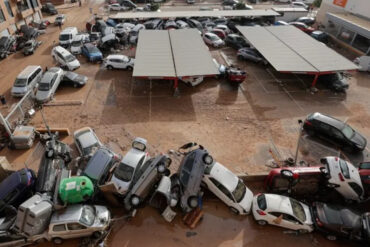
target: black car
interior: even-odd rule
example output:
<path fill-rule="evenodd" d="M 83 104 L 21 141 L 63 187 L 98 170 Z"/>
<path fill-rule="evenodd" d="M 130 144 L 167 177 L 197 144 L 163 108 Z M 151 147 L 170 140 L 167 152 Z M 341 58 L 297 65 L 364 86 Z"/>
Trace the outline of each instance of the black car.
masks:
<path fill-rule="evenodd" d="M 325 44 L 328 44 L 329 40 L 329 35 L 326 33 L 322 31 L 316 30 L 317 31 L 313 31 L 310 35 L 310 36 L 318 41 L 319 41 Z"/>
<path fill-rule="evenodd" d="M 74 87 L 80 87 L 84 86 L 87 82 L 89 77 L 75 73 L 74 72 L 66 71 L 63 76 L 62 79 L 62 83 L 69 84 L 73 86 Z"/>
<path fill-rule="evenodd" d="M 226 44 L 227 45 L 233 48 L 238 50 L 238 49 L 246 47 L 250 47 L 250 46 L 246 41 L 246 40 L 239 35 L 235 34 L 229 34 L 224 40 Z"/>
<path fill-rule="evenodd" d="M 349 88 L 349 85 L 346 79 L 343 75 L 343 73 L 337 72 L 336 73 L 321 75 L 318 78 L 318 82 L 324 85 L 328 88 L 335 91 L 342 92 L 343 92 Z"/>
<path fill-rule="evenodd" d="M 179 152 L 185 155 L 180 164 L 177 174 L 180 186 L 180 206 L 184 212 L 189 212 L 198 206 L 198 200 L 201 195 L 200 190 L 201 181 L 203 176 L 206 165 L 209 165 L 213 163 L 213 159 L 205 149 L 201 146 L 195 149 L 188 152 L 181 151 L 188 149 L 198 145 L 195 143 L 184 144 L 181 148 L 180 146 Z"/>
<path fill-rule="evenodd" d="M 12 36 L 4 36 L 0 38 L 0 59 L 2 59 L 6 58 L 9 54 L 10 53 L 15 51 L 16 49 L 16 39 Z"/>
<path fill-rule="evenodd" d="M 309 26 L 313 25 L 315 22 L 315 18 L 311 17 L 310 17 L 304 16 L 306 17 L 301 17 L 296 20 L 296 22 L 300 22 L 304 23 Z"/>
<path fill-rule="evenodd" d="M 47 2 L 44 6 L 43 4 L 41 11 L 47 13 L 51 15 L 55 15 L 59 13 L 58 12 L 55 7 L 51 2 Z"/>
<path fill-rule="evenodd" d="M 360 214 L 342 206 L 332 205 L 319 202 L 314 202 L 312 209 L 312 215 L 315 220 L 314 223 L 317 230 L 325 234 L 327 239 L 331 240 L 335 240 L 339 237 L 347 238 L 353 240 L 362 241 L 370 244 L 370 213 Z"/>
<path fill-rule="evenodd" d="M 339 120 L 329 116 L 316 112 L 308 116 L 304 122 L 303 128 L 308 135 L 312 136 L 314 135 L 322 138 L 350 152 L 361 151 L 365 149 L 367 144 L 367 140 L 361 134 L 357 132 L 353 129 L 347 124 Z"/>
<path fill-rule="evenodd" d="M 232 6 L 239 3 L 239 1 L 235 0 L 224 0 L 222 3 L 222 5 L 228 5 Z"/>
<path fill-rule="evenodd" d="M 152 30 L 156 29 L 160 29 L 162 27 L 163 21 L 164 20 L 158 19 L 154 19 L 147 21 L 144 23 L 145 29 L 152 29 Z"/>

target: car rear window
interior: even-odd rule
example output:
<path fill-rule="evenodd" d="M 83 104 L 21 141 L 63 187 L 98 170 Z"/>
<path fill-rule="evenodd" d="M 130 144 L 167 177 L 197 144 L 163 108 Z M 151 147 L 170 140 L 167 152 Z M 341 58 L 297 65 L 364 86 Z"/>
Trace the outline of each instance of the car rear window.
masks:
<path fill-rule="evenodd" d="M 349 179 L 350 177 L 349 169 L 347 163 L 343 160 L 340 159 L 339 162 L 340 168 L 342 173 L 345 178 Z"/>
<path fill-rule="evenodd" d="M 263 210 L 265 210 L 267 207 L 266 199 L 264 194 L 262 194 L 258 196 L 257 199 L 257 203 L 259 208 Z"/>

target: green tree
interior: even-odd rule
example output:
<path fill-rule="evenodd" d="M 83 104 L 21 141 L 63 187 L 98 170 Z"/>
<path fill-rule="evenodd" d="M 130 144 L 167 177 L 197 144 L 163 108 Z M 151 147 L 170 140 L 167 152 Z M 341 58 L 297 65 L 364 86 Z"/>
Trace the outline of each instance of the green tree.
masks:
<path fill-rule="evenodd" d="M 314 6 L 318 8 L 321 6 L 322 0 L 315 0 L 313 3 Z"/>

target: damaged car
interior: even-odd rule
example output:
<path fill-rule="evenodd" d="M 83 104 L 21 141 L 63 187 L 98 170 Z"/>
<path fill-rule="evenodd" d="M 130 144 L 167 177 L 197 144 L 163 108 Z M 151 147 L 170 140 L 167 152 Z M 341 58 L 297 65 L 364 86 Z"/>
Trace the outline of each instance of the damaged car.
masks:
<path fill-rule="evenodd" d="M 32 39 L 25 42 L 23 49 L 23 51 L 22 51 L 25 56 L 30 55 L 32 55 L 36 49 L 40 46 L 41 42 L 38 41 L 34 39 Z"/>
<path fill-rule="evenodd" d="M 0 59 L 3 59 L 7 57 L 10 53 L 15 52 L 16 48 L 16 39 L 12 36 L 4 36 L 0 38 Z"/>
<path fill-rule="evenodd" d="M 76 88 L 78 87 L 82 87 L 87 83 L 88 79 L 88 77 L 80 74 L 78 74 L 74 72 L 69 71 L 65 71 L 65 72 L 62 78 L 61 83 L 66 84 L 72 85 L 72 86 Z"/>

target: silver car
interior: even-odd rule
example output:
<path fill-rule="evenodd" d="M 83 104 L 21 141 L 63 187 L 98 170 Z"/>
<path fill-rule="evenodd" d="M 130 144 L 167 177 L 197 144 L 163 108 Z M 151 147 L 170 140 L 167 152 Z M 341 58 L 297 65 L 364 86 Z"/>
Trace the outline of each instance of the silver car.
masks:
<path fill-rule="evenodd" d="M 74 132 L 74 141 L 79 152 L 82 157 L 92 156 L 95 152 L 98 149 L 104 145 L 100 142 L 100 141 L 96 135 L 94 130 L 92 128 L 88 127 L 84 127 L 80 129 L 79 129 Z"/>
<path fill-rule="evenodd" d="M 134 140 L 132 144 L 132 147 L 123 158 L 119 165 L 115 170 L 111 180 L 115 184 L 117 191 L 120 195 L 124 195 L 128 191 L 136 173 L 140 170 L 141 166 L 150 158 L 149 154 L 146 152 L 146 148 L 147 140 L 139 137 Z"/>
<path fill-rule="evenodd" d="M 39 84 L 39 86 L 36 95 L 36 101 L 41 102 L 46 102 L 52 99 L 60 83 L 61 79 L 63 75 L 63 71 L 61 68 L 57 67 L 52 67 L 44 74 Z"/>
<path fill-rule="evenodd" d="M 111 217 L 108 209 L 104 206 L 75 204 L 69 206 L 64 210 L 58 211 L 53 214 L 49 225 L 48 232 L 46 238 L 50 241 L 52 241 L 56 244 L 62 244 L 65 239 L 79 238 L 81 237 L 94 236 L 95 238 L 99 238 L 109 226 Z"/>

